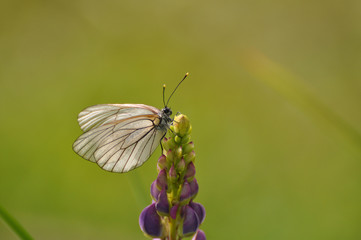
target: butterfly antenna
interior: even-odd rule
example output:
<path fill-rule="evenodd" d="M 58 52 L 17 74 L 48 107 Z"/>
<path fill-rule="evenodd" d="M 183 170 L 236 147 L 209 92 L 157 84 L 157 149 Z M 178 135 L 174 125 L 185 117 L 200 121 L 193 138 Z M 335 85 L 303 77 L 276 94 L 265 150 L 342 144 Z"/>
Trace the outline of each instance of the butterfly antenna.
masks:
<path fill-rule="evenodd" d="M 172 93 L 168 99 L 167 104 L 164 106 L 167 106 L 169 102 L 169 101 L 174 93 L 182 82 L 186 79 L 189 74 L 188 71 L 183 78 L 178 84 L 175 88 Z"/>
<path fill-rule="evenodd" d="M 165 90 L 166 86 L 164 83 L 163 88 L 163 100 L 164 108 L 166 106 L 165 103 Z"/>

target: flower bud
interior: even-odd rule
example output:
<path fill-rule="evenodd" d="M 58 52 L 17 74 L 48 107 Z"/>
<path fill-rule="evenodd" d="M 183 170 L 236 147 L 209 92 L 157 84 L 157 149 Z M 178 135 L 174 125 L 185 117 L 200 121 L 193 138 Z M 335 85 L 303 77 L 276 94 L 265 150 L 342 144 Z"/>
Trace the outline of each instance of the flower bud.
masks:
<path fill-rule="evenodd" d="M 182 145 L 183 143 L 183 145 L 188 143 L 190 141 L 191 137 L 190 135 L 186 135 L 186 136 L 182 138 L 181 143 Z"/>
<path fill-rule="evenodd" d="M 158 200 L 155 205 L 157 212 L 162 216 L 168 216 L 169 214 L 169 204 L 166 190 L 165 189 L 160 192 Z"/>
<path fill-rule="evenodd" d="M 177 135 L 174 137 L 174 141 L 178 144 L 180 144 L 182 140 L 182 138 Z"/>
<path fill-rule="evenodd" d="M 184 157 L 186 164 L 187 164 L 195 160 L 195 154 L 194 150 L 192 151 Z"/>
<path fill-rule="evenodd" d="M 176 143 L 173 137 L 169 138 L 167 142 L 168 148 L 169 149 L 174 149 L 174 148 L 176 145 Z"/>
<path fill-rule="evenodd" d="M 185 181 L 182 186 L 181 192 L 180 195 L 180 199 L 178 199 L 182 202 L 187 200 L 191 198 L 192 197 L 192 193 L 191 188 L 189 183 Z"/>
<path fill-rule="evenodd" d="M 174 132 L 181 137 L 183 137 L 188 134 L 188 133 L 190 129 L 190 123 L 188 117 L 182 114 L 175 116 L 174 121 Z"/>
<path fill-rule="evenodd" d="M 174 205 L 171 209 L 170 212 L 170 214 L 171 218 L 176 219 L 177 215 L 178 207 L 179 209 L 179 204 Z"/>
<path fill-rule="evenodd" d="M 177 179 L 177 173 L 175 168 L 173 164 L 172 165 L 169 171 L 169 177 L 172 182 L 175 182 Z"/>
<path fill-rule="evenodd" d="M 204 221 L 205 217 L 206 214 L 205 209 L 200 203 L 190 202 L 189 205 L 196 213 L 198 217 L 199 221 L 199 225 L 200 224 Z"/>
<path fill-rule="evenodd" d="M 206 238 L 205 234 L 202 230 L 198 230 L 196 234 L 193 236 L 192 240 L 206 240 Z"/>
<path fill-rule="evenodd" d="M 163 147 L 163 150 L 168 151 L 169 149 L 169 145 L 168 141 L 169 143 L 169 139 L 165 137 L 162 139 L 162 143 L 161 143 Z"/>
<path fill-rule="evenodd" d="M 191 124 L 187 133 L 189 136 L 191 134 L 192 130 L 192 126 Z"/>
<path fill-rule="evenodd" d="M 175 156 L 178 160 L 179 159 L 181 158 L 183 153 L 182 148 L 182 146 L 178 146 L 180 147 L 176 148 L 175 152 Z"/>
<path fill-rule="evenodd" d="M 189 182 L 191 182 L 191 179 L 192 181 L 196 173 L 196 170 L 194 165 L 193 162 L 190 162 L 187 167 L 186 174 L 185 172 L 184 178 Z"/>
<path fill-rule="evenodd" d="M 169 150 L 168 151 L 166 155 L 167 161 L 169 163 L 170 163 L 174 161 L 174 153 L 171 149 Z"/>
<path fill-rule="evenodd" d="M 196 232 L 199 226 L 199 220 L 197 215 L 195 211 L 190 207 L 186 205 L 183 210 L 184 210 L 183 232 L 183 234 L 184 237 L 190 236 Z"/>
<path fill-rule="evenodd" d="M 177 165 L 177 171 L 179 172 L 183 172 L 185 169 L 185 162 L 184 158 L 182 158 Z"/>
<path fill-rule="evenodd" d="M 193 142 L 189 142 L 189 143 L 184 145 L 183 148 L 183 154 L 188 154 L 194 150 L 194 144 Z"/>
<path fill-rule="evenodd" d="M 190 190 L 190 194 L 193 200 L 193 197 L 194 199 L 197 194 L 199 189 L 198 184 L 196 178 L 194 178 L 189 184 Z"/>
<path fill-rule="evenodd" d="M 139 224 L 142 231 L 147 235 L 151 237 L 162 237 L 163 233 L 163 229 L 160 216 L 158 215 L 155 206 L 155 202 L 144 209 L 140 215 L 139 220 Z"/>
<path fill-rule="evenodd" d="M 166 169 L 167 165 L 166 156 L 163 154 L 159 157 L 157 165 L 158 172 L 159 172 L 163 169 Z"/>
<path fill-rule="evenodd" d="M 166 188 L 167 186 L 167 174 L 165 169 L 164 169 L 160 171 L 156 180 L 156 184 L 158 189 L 161 190 Z"/>
<path fill-rule="evenodd" d="M 151 185 L 151 187 L 150 192 L 153 200 L 156 201 L 158 200 L 158 198 L 160 191 L 157 187 L 156 181 L 155 179 Z"/>

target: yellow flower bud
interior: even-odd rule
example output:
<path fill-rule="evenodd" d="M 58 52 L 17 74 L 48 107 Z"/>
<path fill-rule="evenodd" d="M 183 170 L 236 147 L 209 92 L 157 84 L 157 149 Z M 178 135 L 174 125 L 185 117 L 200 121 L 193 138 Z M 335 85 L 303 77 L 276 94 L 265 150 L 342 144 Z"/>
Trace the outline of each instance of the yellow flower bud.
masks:
<path fill-rule="evenodd" d="M 181 137 L 187 136 L 190 131 L 190 123 L 188 118 L 186 115 L 180 114 L 181 115 L 177 115 L 174 119 L 174 132 Z"/>

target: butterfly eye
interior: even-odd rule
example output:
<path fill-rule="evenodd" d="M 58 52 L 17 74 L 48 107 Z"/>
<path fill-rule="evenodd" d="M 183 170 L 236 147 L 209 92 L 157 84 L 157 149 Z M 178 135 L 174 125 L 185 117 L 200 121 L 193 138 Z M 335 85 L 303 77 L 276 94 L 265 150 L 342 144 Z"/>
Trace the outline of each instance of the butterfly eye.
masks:
<path fill-rule="evenodd" d="M 166 107 L 164 109 L 164 113 L 169 116 L 172 115 L 172 110 L 170 108 Z"/>

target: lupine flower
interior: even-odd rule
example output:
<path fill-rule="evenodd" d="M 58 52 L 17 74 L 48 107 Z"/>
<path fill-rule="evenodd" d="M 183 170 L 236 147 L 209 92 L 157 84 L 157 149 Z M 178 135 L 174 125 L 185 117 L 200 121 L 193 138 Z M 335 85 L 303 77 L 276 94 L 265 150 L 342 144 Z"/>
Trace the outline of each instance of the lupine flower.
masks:
<path fill-rule="evenodd" d="M 198 230 L 196 234 L 193 236 L 192 240 L 206 240 L 206 238 L 205 234 L 202 230 Z"/>
<path fill-rule="evenodd" d="M 204 220 L 205 216 L 205 209 L 201 204 L 193 201 L 199 191 L 198 183 L 195 177 L 196 171 L 194 163 L 195 158 L 194 143 L 190 141 L 190 134 L 192 128 L 188 119 L 185 115 L 179 115 L 175 117 L 173 124 L 170 129 L 170 137 L 162 139 L 163 154 L 158 160 L 157 166 L 158 174 L 157 178 L 151 185 L 150 193 L 154 202 L 143 210 L 139 218 L 140 227 L 146 236 L 159 240 L 177 240 L 186 237 L 193 236 L 192 240 L 206 240 L 204 232 L 198 228 Z"/>
<path fill-rule="evenodd" d="M 152 203 L 152 204 L 145 208 L 142 212 L 139 219 L 139 224 L 142 231 L 147 235 L 151 237 L 162 237 L 163 235 L 163 227 L 161 223 L 161 218 L 157 213 L 155 206 L 155 203 Z"/>

